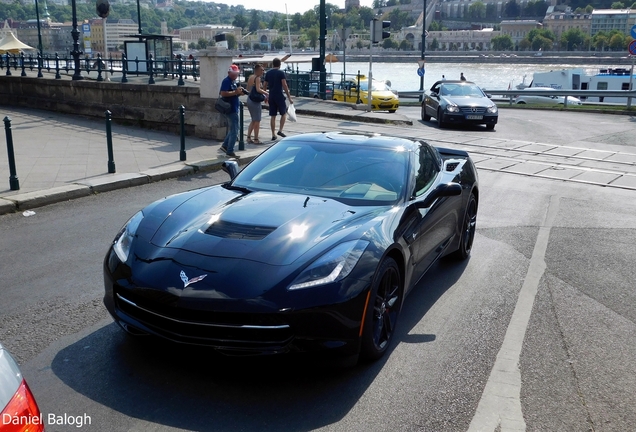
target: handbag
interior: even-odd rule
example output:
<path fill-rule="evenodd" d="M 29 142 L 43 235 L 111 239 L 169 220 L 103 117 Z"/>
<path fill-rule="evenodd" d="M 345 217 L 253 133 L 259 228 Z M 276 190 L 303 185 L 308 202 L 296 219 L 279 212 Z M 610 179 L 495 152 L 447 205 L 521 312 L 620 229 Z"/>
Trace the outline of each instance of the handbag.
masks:
<path fill-rule="evenodd" d="M 232 112 L 233 110 L 232 104 L 219 95 L 219 98 L 216 100 L 215 105 L 215 109 L 219 112 L 223 114 L 228 114 Z"/>
<path fill-rule="evenodd" d="M 292 122 L 296 122 L 297 121 L 297 117 L 295 108 L 293 104 L 290 104 L 287 109 L 287 115 L 288 119 Z"/>
<path fill-rule="evenodd" d="M 253 85 L 249 95 L 248 98 L 254 102 L 263 102 L 265 99 L 265 95 L 264 95 L 260 93 L 256 90 L 256 85 Z"/>

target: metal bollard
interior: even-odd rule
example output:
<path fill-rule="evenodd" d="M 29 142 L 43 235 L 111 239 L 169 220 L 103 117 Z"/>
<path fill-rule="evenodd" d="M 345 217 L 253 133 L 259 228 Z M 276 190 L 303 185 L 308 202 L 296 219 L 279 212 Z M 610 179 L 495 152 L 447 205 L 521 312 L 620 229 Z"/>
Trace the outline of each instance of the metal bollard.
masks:
<path fill-rule="evenodd" d="M 182 104 L 179 109 L 180 111 L 180 127 L 181 125 L 180 132 L 180 161 L 186 161 L 185 138 L 185 108 Z"/>
<path fill-rule="evenodd" d="M 15 163 L 13 143 L 11 127 L 11 120 L 7 115 L 4 119 L 6 136 L 8 155 L 9 166 L 10 174 L 10 190 L 20 190 L 19 181 L 17 176 Z"/>
<path fill-rule="evenodd" d="M 244 150 L 245 148 L 244 137 L 243 138 L 244 132 L 244 124 L 243 126 L 244 118 L 244 104 L 243 102 L 239 102 L 240 106 L 239 115 L 239 150 Z"/>
<path fill-rule="evenodd" d="M 108 109 L 105 113 L 106 117 L 106 133 L 107 139 L 108 161 L 108 173 L 114 173 L 116 172 L 113 153 L 112 136 L 111 126 L 112 120 L 112 114 Z"/>

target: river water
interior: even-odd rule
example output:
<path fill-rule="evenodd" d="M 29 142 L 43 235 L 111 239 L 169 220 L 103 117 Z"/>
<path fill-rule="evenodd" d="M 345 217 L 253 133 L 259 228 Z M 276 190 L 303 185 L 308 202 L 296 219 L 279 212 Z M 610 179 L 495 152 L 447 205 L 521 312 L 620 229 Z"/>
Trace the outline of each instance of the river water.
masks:
<path fill-rule="evenodd" d="M 526 74 L 526 84 L 530 84 L 534 73 L 573 68 L 581 68 L 591 73 L 596 72 L 600 69 L 600 65 L 548 64 L 504 64 L 446 63 L 428 63 L 425 68 L 424 81 L 424 88 L 428 89 L 445 74 L 446 79 L 459 79 L 462 71 L 468 80 L 474 82 L 481 87 L 488 90 L 507 90 L 509 85 L 514 89 L 516 85 L 522 82 Z M 373 63 L 372 68 L 374 79 L 383 80 L 389 80 L 393 89 L 400 91 L 409 91 L 420 90 L 420 78 L 417 73 L 418 66 L 416 60 L 412 63 Z M 368 75 L 369 69 L 369 62 L 346 62 L 346 73 L 355 75 L 358 71 L 364 75 Z M 336 81 L 342 72 L 344 64 L 340 62 L 326 64 L 326 72 L 331 72 Z M 609 64 L 602 67 L 617 67 Z"/>

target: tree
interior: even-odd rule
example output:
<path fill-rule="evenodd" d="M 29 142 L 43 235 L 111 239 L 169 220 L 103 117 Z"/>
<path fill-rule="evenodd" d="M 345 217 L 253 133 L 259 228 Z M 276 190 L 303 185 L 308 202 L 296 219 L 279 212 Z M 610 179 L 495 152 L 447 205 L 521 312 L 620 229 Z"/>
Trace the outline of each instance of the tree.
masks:
<path fill-rule="evenodd" d="M 479 1 L 475 1 L 477 2 L 472 3 L 469 8 L 469 15 L 471 18 L 480 19 L 485 18 L 486 14 L 486 6 L 483 2 Z"/>
<path fill-rule="evenodd" d="M 304 37 L 302 35 L 298 40 L 297 44 L 297 48 L 302 49 L 304 49 L 306 46 L 306 41 Z"/>
<path fill-rule="evenodd" d="M 282 37 L 280 36 L 273 40 L 272 44 L 275 50 L 282 50 L 284 47 L 284 42 Z"/>
<path fill-rule="evenodd" d="M 520 9 L 518 5 L 515 0 L 510 0 L 505 4 L 504 9 L 504 13 L 506 17 L 518 17 L 520 14 Z"/>
<path fill-rule="evenodd" d="M 373 0 L 373 8 L 376 9 L 382 8 L 386 6 L 386 0 Z"/>
<path fill-rule="evenodd" d="M 497 7 L 495 3 L 488 3 L 486 6 L 486 18 L 489 19 L 493 19 L 497 18 Z"/>
<path fill-rule="evenodd" d="M 413 48 L 411 43 L 405 39 L 401 41 L 399 45 L 399 49 L 405 51 L 412 50 L 412 48 Z"/>
<path fill-rule="evenodd" d="M 228 49 L 233 50 L 236 48 L 237 44 L 236 38 L 234 34 L 230 33 L 226 33 L 225 36 L 226 36 L 226 40 L 228 45 Z"/>
<path fill-rule="evenodd" d="M 249 23 L 249 32 L 253 32 L 259 29 L 260 28 L 260 24 L 259 11 L 257 10 L 253 10 L 251 15 L 251 19 Z"/>
<path fill-rule="evenodd" d="M 624 49 L 625 45 L 626 45 L 625 40 L 625 36 L 619 33 L 616 33 L 610 37 L 609 45 L 610 49 L 615 50 L 619 50 Z"/>
<path fill-rule="evenodd" d="M 587 35 L 582 31 L 578 28 L 572 28 L 562 33 L 561 38 L 561 46 L 568 50 L 580 50 L 588 46 L 583 42 L 585 42 Z"/>
<path fill-rule="evenodd" d="M 514 44 L 511 37 L 508 35 L 502 35 L 491 38 L 491 43 L 494 51 L 501 51 L 510 50 L 513 48 Z"/>
<path fill-rule="evenodd" d="M 364 46 L 362 41 L 360 40 L 359 39 L 356 43 L 356 47 L 359 49 L 362 49 L 363 47 Z"/>
<path fill-rule="evenodd" d="M 609 41 L 608 37 L 603 34 L 599 34 L 600 32 L 594 36 L 593 40 L 593 44 L 596 50 L 600 51 L 604 51 L 605 47 L 609 45 Z"/>
<path fill-rule="evenodd" d="M 523 51 L 525 51 L 529 50 L 532 46 L 532 44 L 528 38 L 525 38 L 519 42 L 519 49 Z"/>
<path fill-rule="evenodd" d="M 437 38 L 433 38 L 433 40 L 430 46 L 431 50 L 435 51 L 439 49 L 439 40 L 438 42 Z"/>
<path fill-rule="evenodd" d="M 382 43 L 382 47 L 386 49 L 394 49 L 398 48 L 399 45 L 398 44 L 393 38 L 385 38 Z"/>
<path fill-rule="evenodd" d="M 619 1 L 615 2 L 614 1 L 611 5 L 611 9 L 623 9 L 625 8 L 625 4 Z"/>
<path fill-rule="evenodd" d="M 198 50 L 199 49 L 206 49 L 209 45 L 210 41 L 206 40 L 208 39 L 200 38 L 197 43 Z"/>
<path fill-rule="evenodd" d="M 553 42 L 552 40 L 541 35 L 537 35 L 532 41 L 532 46 L 533 50 L 537 51 L 541 50 L 544 51 L 551 50 L 553 46 Z"/>
<path fill-rule="evenodd" d="M 375 12 L 371 8 L 363 6 L 359 8 L 358 12 L 359 16 L 363 23 L 369 23 L 373 18 L 375 14 Z"/>
<path fill-rule="evenodd" d="M 310 46 L 315 50 L 319 35 L 319 29 L 315 27 L 314 27 L 307 29 L 306 35 L 309 41 L 309 46 Z"/>

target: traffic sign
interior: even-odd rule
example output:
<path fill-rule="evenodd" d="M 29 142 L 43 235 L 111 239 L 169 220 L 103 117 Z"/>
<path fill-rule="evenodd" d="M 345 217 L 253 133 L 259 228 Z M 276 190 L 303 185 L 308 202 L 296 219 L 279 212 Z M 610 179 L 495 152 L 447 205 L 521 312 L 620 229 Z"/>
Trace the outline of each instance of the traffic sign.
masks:
<path fill-rule="evenodd" d="M 631 34 L 632 38 L 636 39 L 636 25 L 634 25 L 631 29 Z"/>
<path fill-rule="evenodd" d="M 421 68 L 419 69 L 424 68 L 426 61 L 424 59 L 420 59 L 419 61 L 418 59 L 418 67 Z"/>
<path fill-rule="evenodd" d="M 629 45 L 629 51 L 631 55 L 636 55 L 636 40 L 633 40 Z"/>
<path fill-rule="evenodd" d="M 417 72 L 418 76 L 423 77 L 425 74 L 425 70 L 422 66 L 422 68 L 417 69 Z"/>

